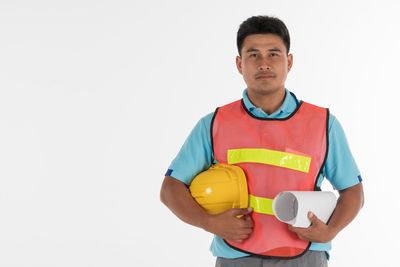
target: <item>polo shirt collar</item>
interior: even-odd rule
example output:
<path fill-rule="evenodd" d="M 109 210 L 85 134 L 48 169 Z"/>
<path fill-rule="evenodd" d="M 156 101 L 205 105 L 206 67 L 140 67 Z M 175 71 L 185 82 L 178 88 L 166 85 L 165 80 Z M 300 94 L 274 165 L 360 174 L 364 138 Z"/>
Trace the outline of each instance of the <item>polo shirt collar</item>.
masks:
<path fill-rule="evenodd" d="M 248 97 L 247 92 L 247 87 L 243 92 L 243 100 L 244 104 L 249 111 L 254 115 L 261 118 L 280 118 L 285 117 L 291 114 L 297 107 L 297 103 L 295 99 L 287 89 L 285 87 L 285 98 L 280 108 L 273 113 L 269 115 L 262 110 L 262 109 L 257 107 L 252 103 Z"/>

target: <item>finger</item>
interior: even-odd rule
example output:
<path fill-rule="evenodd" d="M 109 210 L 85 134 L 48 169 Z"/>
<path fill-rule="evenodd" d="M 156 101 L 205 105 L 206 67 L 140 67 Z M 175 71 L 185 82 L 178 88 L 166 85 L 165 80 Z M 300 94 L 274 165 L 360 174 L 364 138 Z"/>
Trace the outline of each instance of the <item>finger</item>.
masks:
<path fill-rule="evenodd" d="M 241 229 L 253 229 L 254 227 L 253 223 L 251 222 L 241 222 L 239 226 Z"/>
<path fill-rule="evenodd" d="M 233 239 L 229 239 L 227 240 L 231 240 L 235 242 L 240 243 L 244 240 L 248 238 L 249 238 L 249 237 L 251 233 L 242 232 L 237 234 L 236 233 L 235 237 L 231 238 Z"/>
<path fill-rule="evenodd" d="M 241 243 L 244 239 L 238 238 L 240 237 L 234 237 L 236 238 L 228 239 L 226 240 L 237 243 Z"/>
<path fill-rule="evenodd" d="M 316 225 L 322 223 L 323 223 L 316 215 L 311 212 L 308 212 L 308 217 L 311 222 L 312 225 Z"/>
<path fill-rule="evenodd" d="M 254 223 L 251 217 L 249 216 L 251 215 L 246 215 L 244 219 L 244 221 L 246 221 L 248 223 L 249 227 L 253 227 L 254 225 Z"/>
<path fill-rule="evenodd" d="M 288 229 L 296 233 L 301 232 L 304 228 L 297 227 L 291 226 L 293 225 L 288 225 Z"/>
<path fill-rule="evenodd" d="M 254 231 L 250 228 L 243 228 L 245 229 L 241 229 L 238 233 L 238 234 L 245 235 L 249 235 Z"/>
<path fill-rule="evenodd" d="M 292 227 L 288 229 L 290 230 L 298 235 L 304 236 L 307 232 L 309 230 L 307 230 L 308 228 L 295 227 L 291 226 Z"/>
<path fill-rule="evenodd" d="M 305 238 L 306 237 L 300 234 L 297 234 L 298 238 L 302 240 L 308 240 Z"/>
<path fill-rule="evenodd" d="M 231 209 L 232 211 L 232 215 L 235 216 L 242 215 L 246 215 L 252 212 L 252 208 L 250 207 L 246 208 L 238 209 Z"/>
<path fill-rule="evenodd" d="M 251 236 L 248 234 L 244 235 L 240 235 L 237 237 L 243 241 L 249 238 Z"/>
<path fill-rule="evenodd" d="M 254 226 L 254 224 L 252 220 L 242 220 L 240 226 L 240 227 L 245 228 L 253 228 Z"/>
<path fill-rule="evenodd" d="M 253 231 L 254 230 L 250 228 L 248 229 L 247 229 L 245 233 L 248 235 L 250 235 Z"/>

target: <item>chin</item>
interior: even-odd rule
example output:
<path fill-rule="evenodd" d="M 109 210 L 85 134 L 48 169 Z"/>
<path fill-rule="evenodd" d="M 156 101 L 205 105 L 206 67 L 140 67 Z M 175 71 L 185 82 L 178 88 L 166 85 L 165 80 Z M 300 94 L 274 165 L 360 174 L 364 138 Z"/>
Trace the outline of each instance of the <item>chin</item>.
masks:
<path fill-rule="evenodd" d="M 277 87 L 265 86 L 259 86 L 254 89 L 253 88 L 254 93 L 265 95 L 273 94 L 278 92 L 283 89 L 281 88 L 283 87 Z"/>

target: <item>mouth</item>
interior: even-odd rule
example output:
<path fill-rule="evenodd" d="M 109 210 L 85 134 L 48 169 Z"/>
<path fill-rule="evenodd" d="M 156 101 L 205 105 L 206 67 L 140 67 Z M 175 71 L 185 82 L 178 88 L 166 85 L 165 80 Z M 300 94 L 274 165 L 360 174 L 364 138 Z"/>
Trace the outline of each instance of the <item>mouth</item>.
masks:
<path fill-rule="evenodd" d="M 255 78 L 258 80 L 263 80 L 273 78 L 276 76 L 273 74 L 259 74 L 258 76 L 257 74 Z"/>

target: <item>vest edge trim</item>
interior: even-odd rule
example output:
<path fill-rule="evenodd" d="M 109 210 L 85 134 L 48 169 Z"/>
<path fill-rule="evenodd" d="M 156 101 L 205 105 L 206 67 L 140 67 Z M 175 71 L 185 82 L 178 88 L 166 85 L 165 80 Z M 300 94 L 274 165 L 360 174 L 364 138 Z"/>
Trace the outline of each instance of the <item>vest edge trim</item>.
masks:
<path fill-rule="evenodd" d="M 326 127 L 325 131 L 326 139 L 326 147 L 324 159 L 321 165 L 321 167 L 318 173 L 316 178 L 314 187 L 314 191 L 321 191 L 321 189 L 318 185 L 317 187 L 319 176 L 323 174 L 323 169 L 325 165 L 327 158 L 329 150 L 329 124 L 330 112 L 329 108 L 326 108 Z"/>
<path fill-rule="evenodd" d="M 296 108 L 291 114 L 284 118 L 264 118 L 258 117 L 251 113 L 247 108 L 244 103 L 244 101 L 242 97 L 241 102 L 242 106 L 248 115 L 252 117 L 253 118 L 260 120 L 267 121 L 282 121 L 290 119 L 291 117 L 295 115 L 300 108 L 304 102 L 301 100 L 299 104 L 298 104 Z"/>
<path fill-rule="evenodd" d="M 305 249 L 301 254 L 294 256 L 289 257 L 271 256 L 258 254 L 246 251 L 239 248 L 235 247 L 227 242 L 225 239 L 222 240 L 231 248 L 237 251 L 248 254 L 252 256 L 253 256 L 265 259 L 274 259 L 287 260 L 294 259 L 298 258 L 302 256 L 308 251 L 310 247 L 312 242 L 309 242 L 308 246 Z"/>
<path fill-rule="evenodd" d="M 213 135 L 214 121 L 218 112 L 219 108 L 218 106 L 214 112 L 211 122 L 210 131 L 210 136 L 212 152 L 212 155 L 214 158 L 216 160 L 214 148 L 214 140 Z M 211 163 L 212 165 L 214 164 L 212 163 Z"/>

